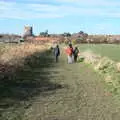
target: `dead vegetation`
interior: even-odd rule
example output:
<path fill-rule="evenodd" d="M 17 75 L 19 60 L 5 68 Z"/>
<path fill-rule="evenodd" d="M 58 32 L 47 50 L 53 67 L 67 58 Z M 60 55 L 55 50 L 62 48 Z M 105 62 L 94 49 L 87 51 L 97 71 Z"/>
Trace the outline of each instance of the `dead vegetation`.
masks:
<path fill-rule="evenodd" d="M 97 43 L 95 44 L 99 43 L 97 44 L 101 43 L 112 44 L 120 43 L 120 35 L 89 35 L 88 39 L 86 39 L 86 42 L 89 43 Z"/>
<path fill-rule="evenodd" d="M 50 46 L 47 44 L 41 45 L 26 43 L 24 44 L 14 45 L 10 47 L 9 45 L 2 48 L 0 48 L 4 50 L 1 50 L 0 59 L 0 77 L 1 79 L 5 77 L 5 76 L 9 74 L 9 75 L 14 74 L 15 71 L 23 67 L 24 67 L 24 62 L 25 64 L 26 57 L 30 56 L 35 53 L 38 52 L 42 52 L 48 48 Z"/>
<path fill-rule="evenodd" d="M 49 68 L 54 67 L 53 64 L 53 58 L 52 58 L 50 53 L 49 52 L 49 44 L 39 45 L 30 43 L 27 43 L 23 44 L 15 45 L 7 47 L 7 45 L 4 45 L 8 48 L 6 49 L 3 47 L 4 51 L 0 55 L 0 120 L 21 120 L 23 115 L 24 115 L 26 109 L 28 109 L 31 105 L 31 103 L 32 99 L 38 95 L 39 95 L 43 96 L 41 94 L 46 91 L 50 91 L 61 88 L 61 85 L 57 84 L 58 83 L 53 83 L 48 79 L 52 77 L 50 71 L 49 73 Z M 45 71 L 45 69 L 48 70 L 48 71 Z"/>

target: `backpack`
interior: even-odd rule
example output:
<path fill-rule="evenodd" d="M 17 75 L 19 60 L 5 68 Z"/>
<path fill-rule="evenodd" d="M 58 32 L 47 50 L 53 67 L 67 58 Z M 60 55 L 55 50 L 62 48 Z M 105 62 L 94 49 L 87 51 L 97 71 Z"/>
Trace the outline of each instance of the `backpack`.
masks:
<path fill-rule="evenodd" d="M 74 51 L 74 55 L 78 55 L 79 51 L 80 50 L 76 49 Z"/>

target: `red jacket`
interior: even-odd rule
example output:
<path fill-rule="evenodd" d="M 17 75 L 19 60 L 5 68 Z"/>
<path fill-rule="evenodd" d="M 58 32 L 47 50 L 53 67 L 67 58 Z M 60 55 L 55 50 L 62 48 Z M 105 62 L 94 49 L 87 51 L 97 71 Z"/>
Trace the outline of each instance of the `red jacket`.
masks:
<path fill-rule="evenodd" d="M 67 48 L 65 51 L 67 55 L 72 55 L 73 53 L 73 48 Z"/>

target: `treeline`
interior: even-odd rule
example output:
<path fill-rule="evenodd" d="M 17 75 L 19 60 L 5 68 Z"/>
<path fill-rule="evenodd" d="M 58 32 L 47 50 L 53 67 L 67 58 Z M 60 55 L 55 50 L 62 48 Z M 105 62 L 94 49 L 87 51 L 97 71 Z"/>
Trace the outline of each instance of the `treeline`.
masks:
<path fill-rule="evenodd" d="M 100 44 L 104 43 L 105 44 L 119 44 L 120 42 L 120 35 L 89 35 L 86 33 L 82 31 L 80 31 L 80 32 L 72 34 L 68 34 L 70 33 L 62 35 L 64 36 L 64 43 L 66 43 L 66 44 L 70 42 L 74 44 L 87 43 Z"/>
<path fill-rule="evenodd" d="M 46 32 L 41 32 L 38 36 L 32 35 L 34 36 L 29 36 L 23 37 L 19 35 L 9 34 L 0 34 L 0 42 L 9 43 L 18 43 L 22 41 L 26 41 L 26 42 L 31 40 L 32 38 L 32 41 L 36 40 L 36 39 L 40 41 L 40 40 L 47 41 L 45 40 L 44 39 L 44 38 L 48 40 L 50 42 L 63 43 L 67 44 L 71 42 L 71 43 L 76 44 L 84 43 L 103 44 L 101 43 L 110 44 L 119 44 L 120 42 L 120 35 L 89 35 L 86 33 L 82 31 L 78 32 L 79 33 L 74 33 L 72 34 L 68 32 L 64 32 L 63 34 L 49 34 L 48 30 L 44 31 Z"/>
<path fill-rule="evenodd" d="M 116 44 L 120 43 L 120 35 L 89 35 L 83 31 L 77 32 L 79 33 L 74 33 L 72 34 L 68 32 L 64 32 L 63 34 L 49 34 L 47 29 L 45 32 L 41 32 L 39 36 L 42 37 L 57 37 L 59 41 L 57 42 L 62 43 L 63 43 L 67 44 L 71 42 L 72 43 L 74 44 L 87 43 L 102 44 L 102 43 L 109 44 Z"/>

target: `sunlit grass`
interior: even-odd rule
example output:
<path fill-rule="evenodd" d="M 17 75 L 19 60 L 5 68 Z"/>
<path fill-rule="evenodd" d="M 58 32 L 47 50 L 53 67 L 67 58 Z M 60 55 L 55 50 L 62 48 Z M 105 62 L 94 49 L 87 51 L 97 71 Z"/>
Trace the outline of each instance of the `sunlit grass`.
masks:
<path fill-rule="evenodd" d="M 93 52 L 102 56 L 104 56 L 108 57 L 113 60 L 118 62 L 119 60 L 120 62 L 120 52 L 119 54 L 120 49 L 120 45 L 110 44 L 80 44 L 82 45 L 78 45 L 78 46 L 80 50 L 80 51 L 84 51 L 88 50 L 93 51 Z"/>

